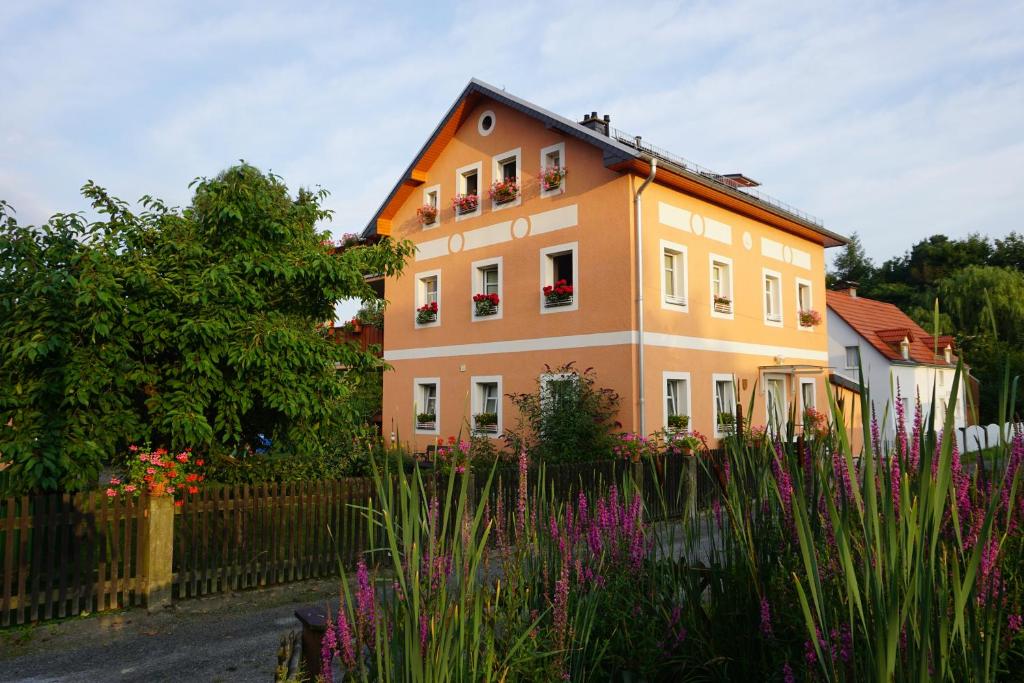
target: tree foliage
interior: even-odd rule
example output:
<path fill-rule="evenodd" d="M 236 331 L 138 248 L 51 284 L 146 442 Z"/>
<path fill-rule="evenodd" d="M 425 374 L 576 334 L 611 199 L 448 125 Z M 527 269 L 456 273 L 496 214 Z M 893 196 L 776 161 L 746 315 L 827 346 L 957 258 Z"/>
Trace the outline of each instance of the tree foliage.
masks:
<path fill-rule="evenodd" d="M 77 488 L 93 483 L 100 468 L 129 444 L 146 442 L 175 449 L 188 447 L 212 453 L 248 450 L 259 435 L 303 449 L 318 449 L 323 435 L 351 416 L 352 373 L 337 373 L 338 365 L 368 371 L 377 361 L 373 356 L 329 339 L 323 328 L 339 299 L 374 297 L 363 276 L 370 273 L 397 274 L 411 251 L 411 245 L 387 240 L 334 253 L 317 225 L 331 216 L 321 205 L 326 192 L 299 190 L 293 198 L 281 179 L 243 163 L 211 179 L 196 179 L 191 206 L 178 211 L 147 195 L 138 214 L 91 181 L 82 188 L 99 218 L 89 223 L 81 213 L 56 215 L 42 227 L 20 226 L 8 204 L 0 204 L 0 452 L 23 489 Z"/>

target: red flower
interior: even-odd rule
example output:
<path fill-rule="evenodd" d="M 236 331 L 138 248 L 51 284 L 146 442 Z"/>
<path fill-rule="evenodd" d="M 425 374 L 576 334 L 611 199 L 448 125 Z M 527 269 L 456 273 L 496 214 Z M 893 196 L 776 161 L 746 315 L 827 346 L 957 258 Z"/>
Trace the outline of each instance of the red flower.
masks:
<path fill-rule="evenodd" d="M 183 500 L 176 500 L 173 504 L 177 507 L 182 507 L 184 502 Z"/>
<path fill-rule="evenodd" d="M 194 494 L 198 493 L 199 488 L 195 486 L 192 486 L 188 487 L 188 493 L 190 494 Z"/>
<path fill-rule="evenodd" d="M 200 459 L 196 461 L 196 465 L 201 467 L 204 466 L 204 460 L 202 459 Z"/>

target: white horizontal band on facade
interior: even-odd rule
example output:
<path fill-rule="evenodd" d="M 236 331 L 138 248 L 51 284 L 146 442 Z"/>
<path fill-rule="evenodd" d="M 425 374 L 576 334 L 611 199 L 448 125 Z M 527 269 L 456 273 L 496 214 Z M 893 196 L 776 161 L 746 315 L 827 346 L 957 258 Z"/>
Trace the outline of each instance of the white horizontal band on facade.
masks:
<path fill-rule="evenodd" d="M 384 351 L 384 361 L 418 360 L 436 358 L 556 350 L 637 344 L 639 334 L 635 331 L 612 332 L 465 344 L 390 350 Z M 749 355 L 818 361 L 828 361 L 828 351 L 816 351 L 792 347 L 784 347 L 734 341 L 645 332 L 645 346 Z"/>

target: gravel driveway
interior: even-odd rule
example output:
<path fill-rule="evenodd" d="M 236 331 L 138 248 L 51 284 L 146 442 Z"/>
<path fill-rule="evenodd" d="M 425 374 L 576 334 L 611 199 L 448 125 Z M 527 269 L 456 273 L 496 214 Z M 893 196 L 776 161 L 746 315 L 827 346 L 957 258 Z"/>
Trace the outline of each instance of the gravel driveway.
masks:
<path fill-rule="evenodd" d="M 141 608 L 0 631 L 0 681 L 30 683 L 88 681 L 92 683 L 111 681 L 272 681 L 280 635 L 300 627 L 293 613 L 296 608 L 324 601 L 336 602 L 339 592 L 338 579 L 300 582 L 286 586 L 178 602 L 160 613 L 148 614 Z"/>

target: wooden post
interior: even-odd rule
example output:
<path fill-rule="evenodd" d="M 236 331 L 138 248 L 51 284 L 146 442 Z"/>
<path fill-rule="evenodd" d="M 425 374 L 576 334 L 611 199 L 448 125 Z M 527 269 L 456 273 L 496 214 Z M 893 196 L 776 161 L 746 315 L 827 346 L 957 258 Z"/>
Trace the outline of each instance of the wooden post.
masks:
<path fill-rule="evenodd" d="M 144 500 L 144 509 L 140 571 L 142 582 L 143 601 L 149 612 L 171 605 L 172 589 L 173 534 L 174 512 L 173 496 L 147 496 Z"/>

